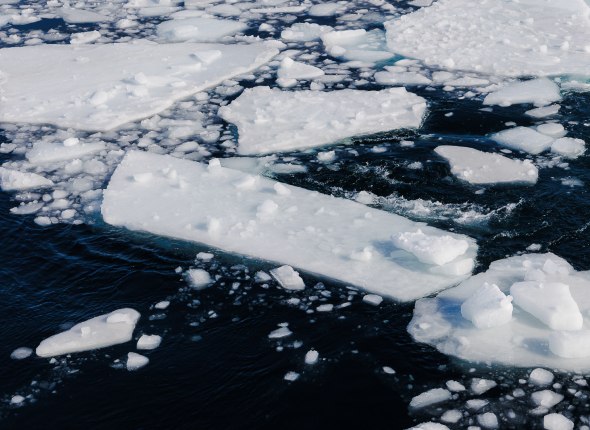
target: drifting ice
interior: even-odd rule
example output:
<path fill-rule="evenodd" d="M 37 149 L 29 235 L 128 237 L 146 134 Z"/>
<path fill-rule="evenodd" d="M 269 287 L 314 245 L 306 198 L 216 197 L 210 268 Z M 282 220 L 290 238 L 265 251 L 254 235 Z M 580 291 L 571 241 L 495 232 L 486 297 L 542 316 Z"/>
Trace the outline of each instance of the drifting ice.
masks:
<path fill-rule="evenodd" d="M 473 266 L 477 248 L 473 240 L 465 236 L 444 232 L 390 213 L 370 208 L 358 203 L 283 184 L 279 187 L 275 181 L 222 167 L 217 159 L 207 165 L 162 155 L 132 151 L 127 154 L 115 172 L 104 194 L 102 213 L 105 221 L 109 224 L 202 243 L 228 251 L 282 263 L 364 288 L 372 292 L 403 300 L 411 300 L 448 287 L 469 276 Z M 421 248 L 407 247 L 408 251 L 396 248 L 390 236 L 420 231 Z M 350 256 L 365 248 L 371 248 L 371 258 L 358 260 Z M 150 173 L 148 181 L 136 181 L 135 176 Z M 434 244 L 432 251 L 427 249 L 428 242 Z"/>

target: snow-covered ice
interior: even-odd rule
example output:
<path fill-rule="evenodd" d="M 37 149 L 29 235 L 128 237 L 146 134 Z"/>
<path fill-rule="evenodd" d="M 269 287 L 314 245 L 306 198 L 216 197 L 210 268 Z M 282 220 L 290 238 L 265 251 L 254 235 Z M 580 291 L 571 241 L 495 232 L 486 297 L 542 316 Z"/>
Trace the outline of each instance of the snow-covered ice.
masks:
<path fill-rule="evenodd" d="M 539 78 L 526 81 L 515 82 L 490 93 L 484 98 L 483 105 L 492 105 L 509 106 L 515 104 L 530 103 L 539 106 L 544 106 L 557 101 L 561 100 L 561 96 L 559 88 L 556 83 L 546 78 Z"/>
<path fill-rule="evenodd" d="M 531 371 L 529 378 L 529 383 L 530 383 L 536 386 L 547 386 L 553 383 L 554 377 L 553 373 L 545 369 L 541 368 L 536 368 Z"/>
<path fill-rule="evenodd" d="M 291 266 L 285 265 L 271 270 L 270 273 L 272 275 L 282 288 L 289 290 L 294 290 L 296 291 L 305 289 L 305 284 L 298 272 L 294 270 Z"/>
<path fill-rule="evenodd" d="M 0 167 L 0 188 L 4 191 L 17 191 L 50 187 L 54 185 L 52 181 L 38 174 L 29 172 L 23 172 L 16 170 L 12 170 Z"/>
<path fill-rule="evenodd" d="M 536 183 L 538 178 L 538 168 L 529 160 L 517 160 L 509 158 L 499 154 L 479 151 L 472 148 L 446 145 L 435 148 L 435 152 L 446 160 L 450 164 L 451 172 L 460 179 L 473 184 L 519 183 Z"/>
<path fill-rule="evenodd" d="M 371 63 L 386 60 L 394 56 L 387 50 L 384 30 L 376 29 L 368 31 L 361 29 L 355 29 L 353 30 L 333 31 L 322 34 L 321 38 L 327 52 L 334 57 L 350 61 L 360 61 L 366 63 Z"/>
<path fill-rule="evenodd" d="M 138 340 L 136 347 L 140 350 L 150 350 L 158 348 L 161 343 L 162 338 L 158 335 L 147 335 L 143 334 Z"/>
<path fill-rule="evenodd" d="M 562 137 L 555 140 L 551 145 L 551 152 L 564 156 L 568 158 L 576 158 L 579 156 L 584 154 L 586 149 L 585 146 L 585 142 L 581 139 L 566 137 Z"/>
<path fill-rule="evenodd" d="M 46 123 L 92 131 L 113 129 L 125 123 L 149 116 L 168 108 L 173 102 L 220 83 L 229 78 L 255 69 L 269 61 L 278 51 L 269 43 L 255 43 L 244 45 L 201 44 L 191 43 L 158 44 L 145 41 L 95 45 L 64 45 L 54 44 L 0 49 L 3 77 L 0 81 L 3 107 L 0 111 L 0 122 Z M 38 68 L 39 63 L 44 65 L 42 72 Z"/>
<path fill-rule="evenodd" d="M 149 363 L 149 358 L 139 354 L 133 352 L 129 352 L 127 358 L 126 367 L 128 371 L 134 371 L 139 369 L 145 366 Z"/>
<path fill-rule="evenodd" d="M 198 42 L 215 42 L 219 41 L 226 36 L 233 35 L 246 29 L 247 25 L 238 21 L 199 17 L 192 17 L 192 18 L 168 20 L 161 23 L 157 26 L 158 37 L 167 42 L 181 42 L 185 41 Z"/>
<path fill-rule="evenodd" d="M 206 270 L 202 269 L 189 269 L 187 272 L 187 279 L 189 283 L 193 288 L 198 289 L 202 289 L 210 285 L 213 281 L 210 275 Z"/>
<path fill-rule="evenodd" d="M 442 388 L 434 388 L 418 395 L 411 399 L 409 407 L 415 409 L 423 408 L 435 404 L 450 400 L 452 395 L 450 391 Z"/>
<path fill-rule="evenodd" d="M 77 352 L 86 351 L 110 346 L 127 342 L 131 340 L 134 328 L 140 316 L 138 312 L 130 308 L 119 309 L 107 314 L 101 315 L 75 325 L 68 330 L 50 337 L 42 341 L 36 349 L 36 354 L 41 357 L 49 357 Z"/>
<path fill-rule="evenodd" d="M 469 237 L 447 232 L 351 201 L 283 184 L 280 189 L 286 188 L 290 193 L 278 192 L 275 181 L 224 167 L 215 158 L 207 165 L 164 155 L 131 151 L 125 157 L 114 173 L 104 195 L 102 210 L 104 220 L 109 224 L 202 243 L 231 252 L 283 263 L 299 269 L 349 283 L 377 294 L 389 296 L 399 300 L 412 300 L 453 285 L 470 275 L 478 246 Z M 367 247 L 372 249 L 371 258 L 363 260 L 351 258 L 353 254 Z M 410 252 L 397 248 L 391 236 L 406 238 Z M 152 174 L 147 181 L 136 181 L 137 175 Z"/>
<path fill-rule="evenodd" d="M 480 288 L 475 291 L 473 295 L 463 302 L 461 306 L 461 315 L 466 319 L 472 322 L 475 327 L 480 328 L 488 328 L 502 325 L 507 323 L 511 320 L 513 311 L 512 298 L 506 295 L 494 284 L 484 283 Z"/>
<path fill-rule="evenodd" d="M 388 47 L 391 51 L 405 56 L 422 60 L 428 65 L 459 70 L 467 70 L 483 73 L 510 76 L 543 76 L 567 74 L 588 75 L 590 29 L 589 6 L 582 0 L 563 0 L 556 2 L 551 0 L 523 1 L 486 0 L 440 0 L 430 6 L 385 23 Z"/>
<path fill-rule="evenodd" d="M 220 108 L 219 115 L 227 121 L 235 124 L 238 129 L 238 152 L 243 155 L 260 154 L 301 149 L 325 145 L 349 137 L 405 128 L 416 128 L 420 126 L 426 109 L 426 104 L 424 99 L 401 88 L 396 88 L 378 91 L 364 91 L 347 89 L 327 92 L 311 91 L 299 91 L 293 92 L 259 86 L 245 91 L 229 105 Z"/>
<path fill-rule="evenodd" d="M 563 415 L 558 413 L 552 413 L 544 416 L 543 421 L 543 425 L 546 430 L 572 430 L 574 427 L 574 423 L 569 419 Z"/>
<path fill-rule="evenodd" d="M 15 360 L 20 360 L 28 358 L 32 354 L 33 350 L 31 348 L 25 347 L 20 347 L 16 349 L 10 354 L 11 358 Z"/>
<path fill-rule="evenodd" d="M 409 332 L 417 341 L 429 343 L 444 353 L 472 361 L 493 362 L 517 366 L 540 366 L 562 370 L 581 371 L 590 369 L 590 346 L 590 331 L 581 328 L 580 315 L 587 321 L 590 309 L 590 272 L 576 272 L 564 259 L 552 254 L 525 254 L 493 262 L 488 270 L 470 278 L 454 288 L 444 291 L 434 298 L 422 299 L 416 303 L 413 318 L 408 328 Z M 515 293 L 512 319 L 508 323 L 480 330 L 461 316 L 461 305 L 485 283 L 497 285 L 504 294 Z M 554 330 L 547 324 L 572 329 L 567 331 Z M 523 283 L 532 284 L 523 289 L 518 285 Z M 538 287 L 543 282 L 543 288 Z M 542 379 L 548 376 L 538 376 Z"/>
<path fill-rule="evenodd" d="M 316 350 L 312 349 L 306 353 L 304 360 L 305 364 L 312 365 L 316 364 L 318 362 L 319 358 L 319 354 Z"/>
<path fill-rule="evenodd" d="M 529 127 L 518 126 L 511 128 L 492 134 L 490 138 L 502 145 L 509 148 L 530 153 L 535 155 L 550 149 L 555 139 Z"/>
<path fill-rule="evenodd" d="M 363 296 L 363 302 L 366 303 L 370 304 L 374 306 L 378 306 L 382 303 L 383 299 L 382 297 L 376 294 L 367 294 Z"/>

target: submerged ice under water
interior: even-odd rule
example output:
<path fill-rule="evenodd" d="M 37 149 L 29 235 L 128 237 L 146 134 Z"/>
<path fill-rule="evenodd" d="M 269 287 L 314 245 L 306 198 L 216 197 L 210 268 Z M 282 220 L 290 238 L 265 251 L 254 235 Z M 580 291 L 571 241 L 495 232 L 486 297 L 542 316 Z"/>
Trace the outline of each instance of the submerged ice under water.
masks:
<path fill-rule="evenodd" d="M 188 98 L 171 102 L 164 111 L 113 130 L 86 131 L 20 122 L 0 124 L 0 181 L 0 235 L 3 239 L 0 297 L 4 303 L 0 346 L 0 416 L 3 428 L 69 427 L 214 428 L 406 428 L 431 420 L 452 427 L 540 427 L 568 418 L 579 427 L 589 424 L 587 375 L 509 367 L 491 363 L 462 361 L 442 354 L 429 345 L 415 342 L 407 331 L 415 306 L 368 294 L 359 288 L 300 271 L 282 270 L 286 277 L 270 275 L 279 265 L 194 244 L 111 227 L 100 217 L 102 194 L 119 162 L 132 148 L 205 163 L 217 156 L 222 165 L 299 187 L 344 198 L 475 239 L 479 247 L 475 273 L 487 270 L 491 262 L 527 252 L 553 252 L 581 271 L 590 269 L 590 256 L 583 251 L 588 244 L 590 165 L 574 142 L 534 155 L 507 148 L 490 137 L 515 125 L 545 136 L 547 150 L 562 136 L 588 140 L 589 95 L 584 90 L 583 78 L 562 77 L 560 101 L 553 95 L 543 102 L 559 105 L 540 112 L 534 104 L 483 103 L 485 95 L 506 85 L 506 78 L 423 65 L 388 52 L 383 22 L 414 11 L 429 2 L 356 1 L 314 5 L 271 1 L 239 4 L 135 0 L 63 7 L 61 2 L 0 2 L 0 48 L 49 44 L 126 42 L 143 37 L 162 44 L 173 41 L 251 43 L 254 37 L 282 40 L 281 54 L 255 71 L 246 70 Z M 407 90 L 426 100 L 427 112 L 421 127 L 342 139 L 331 146 L 277 153 L 258 157 L 240 157 L 238 129 L 217 116 L 219 107 L 231 104 L 245 89 L 258 86 L 281 87 L 284 91 L 383 90 L 393 85 L 406 85 Z M 103 349 L 43 359 L 17 347 L 35 348 L 42 340 L 88 319 L 128 307 L 141 313 L 131 341 Z M 469 181 L 469 163 L 453 167 L 434 150 L 446 144 L 500 154 L 539 171 L 536 183 L 489 185 Z M 203 16 L 242 21 L 246 26 L 211 27 L 207 38 L 184 23 L 159 25 L 168 19 L 197 21 Z M 277 81 L 277 71 L 288 57 L 324 71 Z M 156 78 L 136 73 L 131 84 L 137 98 L 161 83 Z M 99 105 L 109 100 L 109 94 L 96 93 L 88 100 Z"/>

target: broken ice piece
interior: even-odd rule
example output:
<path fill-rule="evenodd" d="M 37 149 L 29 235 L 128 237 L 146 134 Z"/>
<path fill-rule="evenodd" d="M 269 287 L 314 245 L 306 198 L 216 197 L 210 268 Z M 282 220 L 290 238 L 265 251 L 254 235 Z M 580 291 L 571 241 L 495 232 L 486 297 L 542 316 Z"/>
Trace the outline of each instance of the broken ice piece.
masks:
<path fill-rule="evenodd" d="M 284 289 L 297 291 L 305 289 L 305 285 L 304 282 L 297 271 L 295 271 L 291 266 L 285 265 L 271 270 L 270 273 L 280 285 Z"/>

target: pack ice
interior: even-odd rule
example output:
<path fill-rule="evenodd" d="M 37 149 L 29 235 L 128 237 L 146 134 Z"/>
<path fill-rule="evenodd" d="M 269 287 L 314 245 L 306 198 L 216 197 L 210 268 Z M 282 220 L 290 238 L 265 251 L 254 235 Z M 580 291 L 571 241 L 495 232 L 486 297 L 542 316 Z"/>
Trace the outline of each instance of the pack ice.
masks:
<path fill-rule="evenodd" d="M 584 0 L 527 0 L 517 1 L 495 0 L 440 0 L 430 6 L 385 23 L 388 48 L 396 53 L 421 60 L 427 64 L 448 69 L 467 70 L 483 73 L 507 76 L 541 76 L 565 74 L 588 75 L 588 66 L 590 62 L 590 22 L 588 17 L 590 9 Z"/>
<path fill-rule="evenodd" d="M 106 131 L 126 123 L 152 115 L 169 107 L 173 102 L 220 83 L 233 76 L 250 71 L 269 61 L 278 51 L 268 44 L 256 43 L 245 45 L 200 44 L 192 43 L 158 44 L 140 40 L 135 42 L 97 45 L 45 45 L 0 49 L 0 61 L 2 65 L 0 122 L 49 123 L 59 126 L 94 131 Z M 39 64 L 45 65 L 41 71 Z"/>
<path fill-rule="evenodd" d="M 433 345 L 441 352 L 471 361 L 503 363 L 507 365 L 547 367 L 569 371 L 588 371 L 590 367 L 590 331 L 587 327 L 590 308 L 590 272 L 577 272 L 565 260 L 551 253 L 543 254 L 527 254 L 508 258 L 491 263 L 488 270 L 462 282 L 459 286 L 442 292 L 434 298 L 421 299 L 416 304 L 413 318 L 408 327 L 409 333 L 418 341 Z"/>
<path fill-rule="evenodd" d="M 346 89 L 328 92 L 310 91 L 299 91 L 293 92 L 267 87 L 256 87 L 245 91 L 230 104 L 219 109 L 219 115 L 225 120 L 233 123 L 238 127 L 239 140 L 238 153 L 245 155 L 270 153 L 325 145 L 350 136 L 374 133 L 403 128 L 415 128 L 420 126 L 426 109 L 426 104 L 424 99 L 401 88 L 394 88 L 380 91 L 366 91 Z"/>
<path fill-rule="evenodd" d="M 91 350 L 110 346 L 130 341 L 131 340 L 134 328 L 140 316 L 138 312 L 133 309 L 128 308 L 124 308 L 88 320 L 75 325 L 68 330 L 50 337 L 42 341 L 36 349 L 36 354 L 41 357 L 49 357 L 66 354 Z"/>
<path fill-rule="evenodd" d="M 473 240 L 465 236 L 445 232 L 390 213 L 370 208 L 359 203 L 302 189 L 224 167 L 214 158 L 209 165 L 146 152 L 130 151 L 125 157 L 114 173 L 104 195 L 102 214 L 105 221 L 113 225 L 201 243 L 231 252 L 290 265 L 296 268 L 364 288 L 369 291 L 401 300 L 412 300 L 453 285 L 470 275 L 478 247 Z M 401 237 L 403 244 L 396 246 Z"/>

